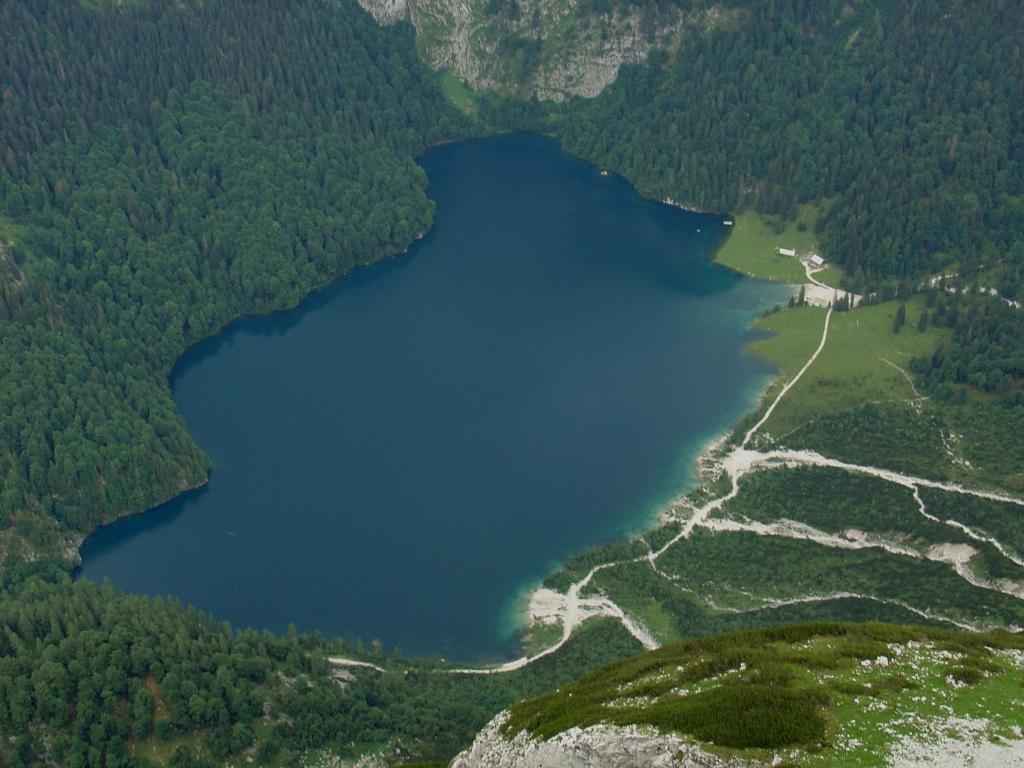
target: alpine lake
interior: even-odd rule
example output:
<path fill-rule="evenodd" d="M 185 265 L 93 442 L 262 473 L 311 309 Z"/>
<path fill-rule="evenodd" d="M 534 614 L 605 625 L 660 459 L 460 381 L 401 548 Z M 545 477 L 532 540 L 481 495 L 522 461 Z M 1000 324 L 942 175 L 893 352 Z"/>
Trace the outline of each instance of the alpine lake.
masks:
<path fill-rule="evenodd" d="M 437 207 L 435 227 L 404 254 L 349 274 L 290 312 L 242 320 L 184 354 L 170 377 L 174 398 L 199 444 L 216 464 L 207 485 L 159 508 L 103 527 L 84 544 L 81 576 L 137 593 L 173 596 L 240 627 L 316 630 L 411 653 L 474 661 L 506 659 L 518 653 L 524 598 L 565 556 L 649 526 L 661 506 L 694 483 L 694 462 L 703 446 L 749 411 L 772 372 L 744 351 L 754 317 L 788 298 L 788 289 L 741 278 L 710 261 L 728 230 L 721 218 L 642 199 L 627 182 L 568 156 L 545 138 L 517 134 L 436 147 L 421 157 Z"/>

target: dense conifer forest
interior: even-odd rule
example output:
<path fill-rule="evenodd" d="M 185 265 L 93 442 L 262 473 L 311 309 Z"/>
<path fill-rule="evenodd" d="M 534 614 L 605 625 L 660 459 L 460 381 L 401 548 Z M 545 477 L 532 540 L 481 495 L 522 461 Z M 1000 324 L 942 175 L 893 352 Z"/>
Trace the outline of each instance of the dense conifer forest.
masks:
<path fill-rule="evenodd" d="M 339 641 L 291 632 L 284 637 L 249 629 L 240 631 L 174 601 L 131 596 L 85 582 L 49 584 L 35 580 L 21 588 L 0 592 L 0 734 L 0 765 L 15 767 L 40 764 L 38 760 L 70 768 L 116 768 L 163 763 L 198 768 L 219 765 L 230 756 L 259 765 L 292 766 L 306 750 L 328 747 L 344 755 L 372 745 L 394 743 L 404 757 L 450 757 L 496 710 L 639 649 L 635 642 L 613 624 L 590 627 L 560 656 L 512 675 L 462 676 L 439 670 L 434 661 L 410 662 Z M 349 673 L 326 662 L 330 654 L 367 659 L 388 671 Z M 146 759 L 155 750 L 162 760 Z"/>
<path fill-rule="evenodd" d="M 622 172 L 646 193 L 708 210 L 732 211 L 749 205 L 781 219 L 793 219 L 800 203 L 830 201 L 818 225 L 828 255 L 844 266 L 852 287 L 863 290 L 882 281 L 915 278 L 951 266 L 971 271 L 983 264 L 1000 268 L 1007 291 L 1018 291 L 1024 255 L 1024 42 L 1024 15 L 1014 0 L 979 3 L 926 0 L 922 2 L 876 2 L 756 0 L 724 3 L 719 24 L 705 33 L 686 37 L 678 50 L 655 52 L 648 64 L 623 68 L 617 81 L 595 100 L 575 99 L 554 113 L 539 104 L 505 107 L 505 121 L 552 131 L 570 151 Z"/>
<path fill-rule="evenodd" d="M 963 398 L 966 391 L 953 385 L 967 385 L 974 389 L 1002 396 L 1008 405 L 1024 405 L 1018 382 L 1024 379 L 1024 313 L 1009 304 L 986 296 L 929 294 L 928 306 L 921 313 L 923 324 L 944 325 L 955 330 L 951 343 L 942 346 L 929 358 L 916 361 L 915 369 L 929 388 L 946 398 Z"/>
<path fill-rule="evenodd" d="M 170 398 L 166 375 L 184 349 L 239 315 L 292 306 L 311 290 L 355 266 L 400 251 L 432 224 L 425 175 L 412 158 L 426 146 L 456 133 L 460 126 L 416 58 L 410 28 L 382 29 L 353 4 L 248 2 L 92 4 L 33 0 L 0 6 L 0 136 L 0 328 L 0 548 L 5 558 L 22 561 L 69 546 L 103 521 L 153 505 L 203 481 L 209 464 L 187 432 Z"/>
<path fill-rule="evenodd" d="M 781 223 L 805 203 L 826 203 L 817 226 L 827 253 L 844 267 L 850 288 L 910 293 L 938 272 L 959 273 L 971 292 L 931 292 L 925 312 L 904 313 L 901 334 L 947 327 L 951 340 L 912 368 L 930 397 L 970 408 L 1016 442 L 1024 416 L 1024 315 L 996 297 L 978 295 L 979 276 L 1009 299 L 1024 293 L 1024 17 L 1017 2 L 730 0 L 719 25 L 624 71 L 600 98 L 557 105 L 484 97 L 481 122 L 473 123 L 452 108 L 416 54 L 411 26 L 379 27 L 352 2 L 248 0 L 92 2 L 9 0 L 0 4 L 0 735 L 0 767 L 47 764 L 97 767 L 145 764 L 144 749 L 159 750 L 153 764 L 220 765 L 228 755 L 281 765 L 303 750 L 405 744 L 411 757 L 449 757 L 496 710 L 639 648 L 615 623 L 589 626 L 560 654 L 512 676 L 462 678 L 436 673 L 434 662 L 401 662 L 316 636 L 238 631 L 174 602 L 131 596 L 66 577 L 81 539 L 103 522 L 150 507 L 204 481 L 210 464 L 188 433 L 171 399 L 167 376 L 184 349 L 242 315 L 287 308 L 343 272 L 402 250 L 432 225 L 432 206 L 415 156 L 433 143 L 507 126 L 551 132 L 569 151 L 625 173 L 644 193 L 722 212 L 751 206 Z M 332 653 L 372 659 L 390 670 L 381 675 L 338 676 L 325 659 Z M 993 444 L 991 451 L 1019 472 L 1015 452 Z M 630 4 L 594 2 L 585 11 Z M 644 5 L 656 24 L 658 3 Z"/>

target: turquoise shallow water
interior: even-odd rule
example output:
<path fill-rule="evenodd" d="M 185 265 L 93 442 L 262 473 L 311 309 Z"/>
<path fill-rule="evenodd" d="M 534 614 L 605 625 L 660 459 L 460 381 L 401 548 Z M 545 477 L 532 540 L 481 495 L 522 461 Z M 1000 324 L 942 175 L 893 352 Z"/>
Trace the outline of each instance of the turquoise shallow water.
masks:
<path fill-rule="evenodd" d="M 634 529 L 687 480 L 699 447 L 748 409 L 769 372 L 743 352 L 750 322 L 761 309 L 784 299 L 784 289 L 748 281 L 710 263 L 710 254 L 725 233 L 720 217 L 690 213 L 641 199 L 621 178 L 602 176 L 540 137 L 515 135 L 438 147 L 422 157 L 437 207 L 435 228 L 405 255 L 352 274 L 291 312 L 242 321 L 186 353 L 171 376 L 174 396 L 192 432 L 216 464 L 208 486 L 154 510 L 101 529 L 84 545 L 82 575 L 141 593 L 170 594 L 233 623 L 281 630 L 289 624 L 414 652 L 478 661 L 511 655 L 517 640 L 507 621 L 511 601 L 562 557 Z"/>

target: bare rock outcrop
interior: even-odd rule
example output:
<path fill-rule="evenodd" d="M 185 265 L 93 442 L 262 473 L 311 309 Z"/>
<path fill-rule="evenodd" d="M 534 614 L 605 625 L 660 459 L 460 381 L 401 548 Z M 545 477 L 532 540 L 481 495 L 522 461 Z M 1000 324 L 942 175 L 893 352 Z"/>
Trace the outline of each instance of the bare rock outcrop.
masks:
<path fill-rule="evenodd" d="M 358 0 L 380 24 L 409 19 L 417 29 L 417 43 L 423 58 L 435 69 L 446 69 L 477 89 L 496 88 L 558 102 L 573 96 L 594 97 L 616 79 L 622 66 L 644 62 L 654 48 L 675 48 L 687 35 L 704 34 L 718 26 L 735 23 L 741 11 L 714 6 L 686 12 L 671 6 L 655 12 L 650 7 L 597 11 L 584 0 Z"/>
<path fill-rule="evenodd" d="M 501 731 L 509 715 L 505 711 L 494 718 L 479 734 L 471 747 L 456 757 L 450 768 L 763 768 L 763 764 L 746 760 L 724 760 L 674 736 L 661 734 L 649 727 L 601 725 L 570 729 L 547 740 L 536 740 L 524 731 L 508 739 Z"/>

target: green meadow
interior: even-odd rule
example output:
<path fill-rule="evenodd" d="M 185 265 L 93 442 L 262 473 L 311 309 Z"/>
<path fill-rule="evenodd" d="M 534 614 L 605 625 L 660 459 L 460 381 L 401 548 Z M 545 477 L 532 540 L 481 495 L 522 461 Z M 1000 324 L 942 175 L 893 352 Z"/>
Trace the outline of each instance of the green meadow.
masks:
<path fill-rule="evenodd" d="M 853 311 L 833 313 L 826 344 L 821 354 L 774 412 L 764 428 L 772 437 L 777 439 L 815 418 L 864 403 L 905 403 L 920 397 L 911 382 L 908 366 L 910 360 L 931 354 L 940 343 L 949 338 L 949 331 L 932 325 L 924 332 L 916 331 L 916 321 L 924 306 L 924 297 L 915 297 L 906 304 L 907 321 L 899 333 L 893 333 L 893 323 L 899 304 L 894 301 L 861 307 Z M 796 374 L 817 347 L 821 338 L 825 309 L 805 307 L 771 314 L 761 319 L 756 326 L 774 335 L 751 345 L 752 352 L 779 366 L 780 376 L 769 393 L 769 398 Z"/>
<path fill-rule="evenodd" d="M 803 206 L 796 221 L 791 221 L 779 226 L 752 210 L 741 212 L 736 216 L 729 236 L 715 256 L 716 262 L 743 274 L 759 279 L 785 283 L 804 283 L 806 279 L 804 267 L 796 257 L 783 256 L 778 253 L 778 248 L 795 249 L 799 257 L 811 252 L 819 252 L 819 245 L 813 229 L 820 209 L 810 206 Z M 828 274 L 831 279 L 839 278 L 838 267 Z M 823 280 L 826 284 L 834 285 L 827 280 Z"/>

